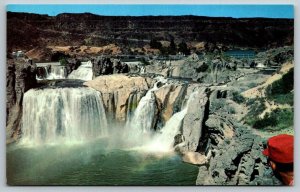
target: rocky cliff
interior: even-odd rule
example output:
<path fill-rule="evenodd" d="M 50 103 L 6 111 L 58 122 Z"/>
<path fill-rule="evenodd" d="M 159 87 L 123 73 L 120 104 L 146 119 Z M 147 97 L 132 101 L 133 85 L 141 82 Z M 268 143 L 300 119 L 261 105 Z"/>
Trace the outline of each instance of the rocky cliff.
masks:
<path fill-rule="evenodd" d="M 128 106 L 129 99 L 135 95 L 135 107 L 141 98 L 153 84 L 153 82 L 151 78 L 136 76 L 130 76 L 120 74 L 110 75 L 100 76 L 84 84 L 95 89 L 102 93 L 103 101 L 110 120 L 110 122 L 115 121 L 115 120 L 124 124 L 126 120 L 126 115 L 128 110 L 135 110 L 130 108 L 134 106 Z"/>
<path fill-rule="evenodd" d="M 169 41 L 172 36 L 177 44 L 183 40 L 191 44 L 196 44 L 200 42 L 225 45 L 227 47 L 247 47 L 260 48 L 275 47 L 293 44 L 293 19 L 242 18 L 241 19 L 227 18 L 216 18 L 193 16 L 151 16 L 133 17 L 105 16 L 95 15 L 87 13 L 83 14 L 70 14 L 66 13 L 55 16 L 40 15 L 36 14 L 7 12 L 7 35 L 8 33 L 7 43 L 9 51 L 19 49 L 28 51 L 37 47 L 58 46 L 78 46 L 83 45 L 100 47 L 112 44 L 115 44 L 122 53 L 129 53 L 131 48 L 142 48 L 154 38 L 163 41 Z M 112 54 L 114 49 L 110 49 Z"/>
<path fill-rule="evenodd" d="M 22 104 L 24 93 L 31 88 L 36 87 L 36 65 L 31 61 L 26 61 L 21 59 L 19 60 L 9 60 L 7 66 L 7 82 L 6 86 L 7 92 L 6 91 L 7 97 L 6 109 L 7 113 L 6 120 L 7 124 L 6 131 L 6 138 L 9 143 L 11 138 L 15 139 L 19 137 L 21 126 L 20 124 L 22 115 Z"/>
<path fill-rule="evenodd" d="M 239 122 L 236 116 L 238 112 L 234 107 L 239 106 L 232 99 L 233 87 L 204 85 L 197 83 L 186 83 L 183 81 L 169 79 L 169 84 L 161 85 L 159 89 L 155 90 L 153 95 L 156 99 L 158 114 L 153 123 L 158 131 L 173 114 L 183 109 L 183 106 L 187 105 L 187 113 L 183 120 L 179 132 L 174 139 L 174 144 L 176 149 L 182 156 L 183 161 L 194 164 L 199 165 L 199 172 L 196 184 L 199 185 L 281 185 L 281 182 L 274 176 L 272 171 L 267 164 L 266 159 L 262 154 L 265 141 L 259 136 L 254 134 L 250 128 Z M 85 85 L 89 86 L 101 92 L 104 102 L 105 107 L 110 115 L 110 119 L 118 122 L 124 125 L 128 114 L 133 112 L 141 99 L 157 80 L 147 77 L 116 74 L 112 75 L 101 76 L 91 81 L 86 82 Z M 187 99 L 194 93 L 193 97 L 188 104 Z"/>

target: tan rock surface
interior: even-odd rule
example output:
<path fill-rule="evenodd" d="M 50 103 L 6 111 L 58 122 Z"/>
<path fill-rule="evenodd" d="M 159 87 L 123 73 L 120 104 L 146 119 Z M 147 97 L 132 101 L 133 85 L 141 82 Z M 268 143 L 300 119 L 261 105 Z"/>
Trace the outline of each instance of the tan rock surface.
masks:
<path fill-rule="evenodd" d="M 131 77 L 126 75 L 120 74 L 115 74 L 113 75 L 108 75 L 100 76 L 94 79 L 95 80 L 88 81 L 84 83 L 85 85 L 95 89 L 96 90 L 101 92 L 105 108 L 106 108 L 108 112 L 115 115 L 115 119 L 119 121 L 126 121 L 126 104 L 130 94 L 134 92 L 141 92 L 145 93 L 149 88 L 147 81 L 150 81 L 144 77 Z M 115 113 L 111 113 L 111 110 L 115 110 Z"/>

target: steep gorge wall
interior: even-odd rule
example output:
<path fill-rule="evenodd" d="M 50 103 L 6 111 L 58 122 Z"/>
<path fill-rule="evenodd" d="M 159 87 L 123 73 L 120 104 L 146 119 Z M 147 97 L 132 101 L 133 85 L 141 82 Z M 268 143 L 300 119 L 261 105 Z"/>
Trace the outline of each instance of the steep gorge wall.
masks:
<path fill-rule="evenodd" d="M 18 138 L 20 133 L 21 127 L 22 107 L 23 97 L 25 92 L 31 88 L 36 87 L 36 65 L 31 61 L 28 62 L 24 60 L 9 60 L 7 66 L 7 74 L 6 95 L 7 99 L 6 104 L 6 110 L 7 114 L 6 119 L 6 134 L 7 142 L 11 142 L 11 138 L 16 139 Z"/>
<path fill-rule="evenodd" d="M 7 24 L 8 28 L 8 50 L 19 49 L 29 50 L 38 46 L 55 45 L 69 45 L 78 46 L 83 44 L 97 46 L 102 46 L 114 43 L 120 47 L 124 47 L 128 49 L 135 46 L 140 48 L 149 43 L 152 38 L 169 41 L 172 35 L 176 41 L 217 43 L 229 46 L 252 47 L 257 47 L 280 46 L 293 44 L 293 19 L 244 18 L 239 19 L 231 18 L 216 18 L 193 16 L 152 16 L 134 17 L 106 16 L 94 15 L 89 13 L 79 14 L 70 14 L 66 13 L 51 17 L 52 16 L 24 13 L 7 12 L 7 16 L 8 20 Z M 19 37 L 22 37 L 21 42 Z"/>

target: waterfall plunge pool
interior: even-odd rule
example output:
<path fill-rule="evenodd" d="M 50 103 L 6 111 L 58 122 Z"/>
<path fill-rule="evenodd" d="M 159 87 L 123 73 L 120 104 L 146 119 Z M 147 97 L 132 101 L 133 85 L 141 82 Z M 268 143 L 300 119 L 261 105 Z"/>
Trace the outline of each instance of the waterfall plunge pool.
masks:
<path fill-rule="evenodd" d="M 137 150 L 131 150 L 111 149 L 108 144 L 107 140 L 102 138 L 94 141 L 83 144 L 65 145 L 47 145 L 36 147 L 25 147 L 18 144 L 11 144 L 7 146 L 7 183 L 10 185 L 124 185 L 195 185 L 198 172 L 198 167 L 193 165 L 187 164 L 182 162 L 180 157 L 175 154 L 152 154 Z"/>

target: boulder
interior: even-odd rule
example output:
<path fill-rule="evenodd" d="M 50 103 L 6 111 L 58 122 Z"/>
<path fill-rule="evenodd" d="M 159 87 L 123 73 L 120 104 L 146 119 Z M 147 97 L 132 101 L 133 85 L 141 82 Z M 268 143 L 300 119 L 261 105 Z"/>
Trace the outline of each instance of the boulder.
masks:
<path fill-rule="evenodd" d="M 183 161 L 187 163 L 198 165 L 203 165 L 208 163 L 207 158 L 204 154 L 201 154 L 197 152 L 193 152 L 189 151 L 184 153 L 183 152 L 182 159 Z"/>

